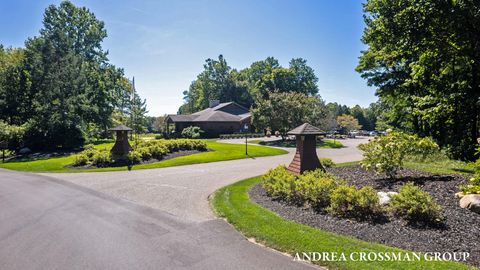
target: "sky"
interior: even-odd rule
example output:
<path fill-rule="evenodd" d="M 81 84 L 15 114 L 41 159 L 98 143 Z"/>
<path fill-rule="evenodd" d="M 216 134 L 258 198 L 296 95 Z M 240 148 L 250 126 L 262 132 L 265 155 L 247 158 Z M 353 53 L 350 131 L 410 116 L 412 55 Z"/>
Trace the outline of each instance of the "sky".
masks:
<path fill-rule="evenodd" d="M 336 102 L 350 106 L 367 106 L 376 100 L 374 88 L 368 86 L 355 70 L 361 51 L 365 46 L 361 41 L 364 24 L 362 14 L 362 0 L 356 0 L 182 0 L 161 1 L 157 0 L 72 0 L 78 6 L 85 6 L 104 22 L 108 36 L 101 45 L 109 52 L 110 62 L 124 69 L 127 77 L 135 77 L 136 88 L 141 97 L 147 99 L 147 108 L 151 116 L 176 113 L 182 102 L 183 92 L 203 69 L 204 61 L 222 54 L 232 68 L 242 69 L 254 62 L 272 56 L 278 59 L 281 65 L 287 67 L 290 59 L 301 57 L 314 69 L 318 79 L 319 93 L 326 102 Z M 25 39 L 38 35 L 41 28 L 44 9 L 51 4 L 59 4 L 57 0 L 0 0 L 0 43 L 5 46 L 23 47 Z"/>

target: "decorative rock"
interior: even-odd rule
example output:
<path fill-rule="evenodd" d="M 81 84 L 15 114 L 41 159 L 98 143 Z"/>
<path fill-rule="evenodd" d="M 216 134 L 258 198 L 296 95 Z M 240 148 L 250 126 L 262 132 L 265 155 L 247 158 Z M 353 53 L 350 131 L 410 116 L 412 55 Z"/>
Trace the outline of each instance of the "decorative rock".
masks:
<path fill-rule="evenodd" d="M 22 155 L 26 154 L 31 153 L 31 149 L 27 148 L 29 147 L 23 147 L 25 148 L 21 148 L 19 151 L 19 154 L 23 154 Z"/>
<path fill-rule="evenodd" d="M 379 201 L 380 205 L 385 205 L 389 203 L 391 199 L 391 196 L 395 194 L 399 194 L 396 192 L 385 192 L 381 191 L 377 193 L 379 198 Z"/>
<path fill-rule="evenodd" d="M 480 214 L 480 195 L 474 194 L 468 194 L 470 195 L 465 195 L 460 201 L 460 207 L 462 208 L 466 208 L 476 213 Z"/>

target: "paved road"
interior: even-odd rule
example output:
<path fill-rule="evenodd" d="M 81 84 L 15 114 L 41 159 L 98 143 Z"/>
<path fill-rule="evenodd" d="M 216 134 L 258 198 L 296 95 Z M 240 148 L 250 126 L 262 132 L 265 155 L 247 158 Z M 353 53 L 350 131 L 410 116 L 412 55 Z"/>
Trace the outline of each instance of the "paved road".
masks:
<path fill-rule="evenodd" d="M 293 154 L 293 150 L 287 155 L 146 170 L 97 173 L 31 174 L 0 170 L 0 269 L 297 269 L 313 269 L 313 266 L 295 262 L 289 257 L 250 243 L 223 220 L 214 217 L 208 205 L 208 196 L 217 189 L 241 179 L 261 174 L 270 168 L 290 162 Z M 349 147 L 335 150 L 319 149 L 320 156 L 329 156 L 337 162 L 357 160 L 361 157 L 355 145 L 365 140 L 350 140 L 343 143 Z"/>
<path fill-rule="evenodd" d="M 243 179 L 263 174 L 269 169 L 282 164 L 287 164 L 292 160 L 294 149 L 289 148 L 290 153 L 285 155 L 209 163 L 154 169 L 130 171 L 77 173 L 52 173 L 43 175 L 67 181 L 120 198 L 130 200 L 142 205 L 162 210 L 189 221 L 203 221 L 215 218 L 209 206 L 208 196 L 219 188 Z M 361 159 L 361 153 L 355 146 L 367 139 L 353 139 L 341 141 L 347 147 L 339 149 L 318 149 L 319 157 L 330 157 L 336 162 L 352 161 Z"/>
<path fill-rule="evenodd" d="M 250 243 L 223 220 L 216 219 L 200 222 L 189 222 L 162 211 L 142 206 L 85 188 L 39 175 L 14 172 L 0 169 L 0 266 L 1 270 L 32 269 L 113 269 L 117 270 L 128 269 L 300 269 L 316 269 L 312 266 L 297 262 L 284 255 Z"/>

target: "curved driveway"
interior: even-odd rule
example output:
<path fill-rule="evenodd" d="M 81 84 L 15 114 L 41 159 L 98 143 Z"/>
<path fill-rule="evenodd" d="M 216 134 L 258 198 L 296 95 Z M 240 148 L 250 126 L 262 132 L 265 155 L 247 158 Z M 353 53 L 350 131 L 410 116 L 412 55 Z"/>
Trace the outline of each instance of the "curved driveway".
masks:
<path fill-rule="evenodd" d="M 96 173 L 76 173 L 32 174 L 0 170 L 0 249 L 0 259 L 3 269 L 226 269 L 314 269 L 311 265 L 295 262 L 290 258 L 279 253 L 250 243 L 223 220 L 215 218 L 208 206 L 208 196 L 218 188 L 248 177 L 259 175 L 280 164 L 287 164 L 293 156 L 293 149 L 286 155 L 182 166 L 157 169 Z M 364 140 L 345 140 L 346 149 L 319 149 L 319 157 L 329 157 L 338 162 L 358 160 L 362 157 L 355 146 Z"/>
<path fill-rule="evenodd" d="M 215 218 L 208 204 L 208 196 L 220 188 L 243 179 L 263 174 L 269 169 L 282 164 L 287 164 L 292 160 L 295 148 L 285 148 L 290 154 L 275 156 L 206 163 L 173 167 L 128 171 L 102 172 L 72 173 L 57 173 L 41 174 L 50 177 L 67 181 L 111 195 L 118 198 L 122 198 L 142 205 L 162 210 L 186 220 L 195 222 L 209 220 Z M 368 139 L 349 139 L 341 141 L 346 147 L 338 149 L 317 149 L 319 157 L 330 157 L 337 163 L 360 160 L 363 156 L 356 146 Z M 231 140 L 230 143 L 241 143 L 243 140 Z"/>

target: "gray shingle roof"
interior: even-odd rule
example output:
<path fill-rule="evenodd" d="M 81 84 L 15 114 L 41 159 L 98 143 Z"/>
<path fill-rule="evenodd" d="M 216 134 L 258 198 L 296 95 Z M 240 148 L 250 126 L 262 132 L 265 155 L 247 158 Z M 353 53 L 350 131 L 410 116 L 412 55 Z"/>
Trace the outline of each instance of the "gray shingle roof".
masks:
<path fill-rule="evenodd" d="M 227 103 L 222 103 L 212 108 L 208 108 L 194 113 L 190 115 L 169 115 L 168 117 L 174 122 L 238 122 L 246 119 L 251 116 L 248 109 L 233 102 L 225 102 Z M 238 107 L 235 107 L 236 111 L 232 113 L 221 110 L 232 104 L 234 104 Z M 241 114 L 235 114 L 239 112 Z"/>
<path fill-rule="evenodd" d="M 292 135 L 318 135 L 325 134 L 325 131 L 322 130 L 308 123 L 305 123 L 301 125 L 288 132 L 287 134 Z"/>

